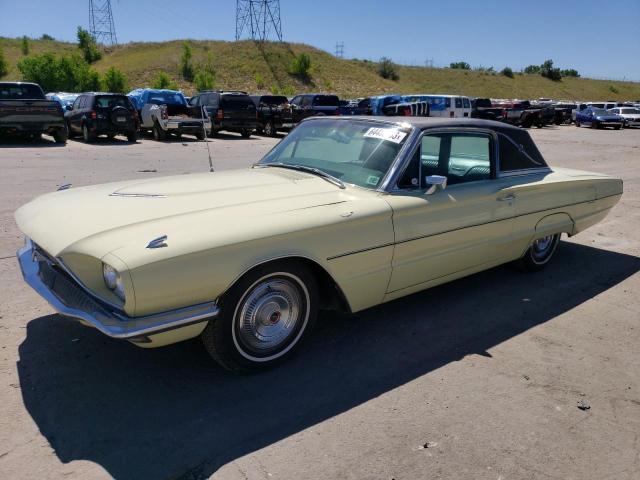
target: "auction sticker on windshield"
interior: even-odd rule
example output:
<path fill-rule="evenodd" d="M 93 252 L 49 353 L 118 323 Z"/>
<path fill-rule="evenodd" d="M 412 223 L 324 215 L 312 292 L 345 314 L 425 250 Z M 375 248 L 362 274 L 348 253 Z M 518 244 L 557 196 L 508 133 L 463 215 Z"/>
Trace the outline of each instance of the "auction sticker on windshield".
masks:
<path fill-rule="evenodd" d="M 408 133 L 403 132 L 396 128 L 387 128 L 371 127 L 364 135 L 364 137 L 369 138 L 374 138 L 389 141 L 397 144 L 401 143 Z"/>

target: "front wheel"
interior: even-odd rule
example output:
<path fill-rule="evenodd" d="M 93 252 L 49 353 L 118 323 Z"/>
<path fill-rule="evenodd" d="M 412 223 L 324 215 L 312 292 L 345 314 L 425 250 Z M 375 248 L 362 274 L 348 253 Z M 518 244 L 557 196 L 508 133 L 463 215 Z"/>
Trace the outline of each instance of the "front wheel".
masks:
<path fill-rule="evenodd" d="M 241 136 L 244 138 L 250 138 L 252 131 L 253 130 L 247 129 L 242 129 L 241 132 Z"/>
<path fill-rule="evenodd" d="M 59 144 L 63 144 L 63 145 L 67 143 L 68 135 L 67 131 L 63 129 L 59 129 L 53 133 L 53 136 L 55 143 Z"/>
<path fill-rule="evenodd" d="M 535 240 L 530 246 L 523 257 L 518 261 L 518 265 L 524 270 L 530 272 L 540 271 L 547 265 L 553 256 L 557 248 L 561 234 L 553 234 Z"/>
<path fill-rule="evenodd" d="M 86 143 L 91 143 L 96 140 L 96 135 L 90 132 L 86 124 L 84 124 L 82 128 L 83 138 Z"/>
<path fill-rule="evenodd" d="M 310 332 L 316 320 L 318 299 L 317 284 L 312 274 L 299 263 L 288 261 L 280 261 L 258 267 L 241 278 L 220 300 L 221 313 L 219 317 L 209 322 L 202 334 L 203 343 L 211 356 L 224 368 L 231 371 L 246 372 L 264 370 L 270 368 L 289 356 Z"/>
<path fill-rule="evenodd" d="M 275 137 L 276 135 L 276 130 L 274 125 L 273 122 L 269 121 L 265 124 L 264 129 L 264 134 L 267 136 L 271 137 Z"/>
<path fill-rule="evenodd" d="M 153 136 L 156 141 L 162 141 L 166 139 L 166 132 L 156 123 L 153 127 Z"/>
<path fill-rule="evenodd" d="M 577 119 L 575 122 L 575 126 L 579 128 L 581 125 L 579 121 Z"/>
<path fill-rule="evenodd" d="M 127 141 L 131 143 L 136 143 L 137 141 L 137 133 L 134 131 L 126 134 Z"/>

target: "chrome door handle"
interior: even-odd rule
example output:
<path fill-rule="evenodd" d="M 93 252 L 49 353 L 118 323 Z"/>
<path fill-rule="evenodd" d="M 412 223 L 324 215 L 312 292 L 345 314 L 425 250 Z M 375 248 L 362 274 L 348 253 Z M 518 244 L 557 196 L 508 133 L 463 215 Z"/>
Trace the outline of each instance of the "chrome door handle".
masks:
<path fill-rule="evenodd" d="M 512 201 L 516 198 L 514 194 L 510 194 L 500 197 L 497 198 L 498 201 Z"/>

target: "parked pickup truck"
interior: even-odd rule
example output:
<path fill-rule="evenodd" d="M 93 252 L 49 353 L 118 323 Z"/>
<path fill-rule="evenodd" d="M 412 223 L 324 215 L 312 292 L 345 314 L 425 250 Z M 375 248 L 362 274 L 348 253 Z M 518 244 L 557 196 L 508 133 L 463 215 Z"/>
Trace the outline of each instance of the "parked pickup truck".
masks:
<path fill-rule="evenodd" d="M 181 92 L 173 90 L 159 89 L 137 89 L 129 92 L 128 96 L 137 110 L 140 120 L 140 130 L 145 131 L 152 131 L 155 140 L 163 140 L 170 134 L 180 137 L 184 134 L 194 135 L 197 139 L 201 140 L 205 138 L 205 130 L 211 132 L 211 121 L 203 108 L 190 108 Z"/>
<path fill-rule="evenodd" d="M 477 98 L 471 100 L 472 109 L 470 117 L 489 120 L 503 120 L 504 114 L 504 109 L 493 104 L 490 98 Z"/>
<path fill-rule="evenodd" d="M 533 105 L 528 101 L 513 101 L 509 102 L 503 102 L 493 103 L 493 107 L 503 108 L 503 116 L 502 120 L 508 123 L 526 128 L 533 126 L 540 128 L 546 125 L 553 123 L 555 116 L 555 110 L 547 106 Z"/>
<path fill-rule="evenodd" d="M 293 127 L 293 120 L 290 106 L 287 97 L 283 96 L 269 95 L 251 96 L 257 110 L 257 118 L 260 125 L 259 130 L 266 135 L 272 137 L 276 136 L 278 130 L 291 130 Z"/>
<path fill-rule="evenodd" d="M 33 135 L 38 136 L 44 133 L 52 135 L 56 143 L 65 144 L 68 138 L 68 134 L 61 105 L 57 101 L 47 100 L 40 86 L 34 83 L 12 82 L 0 82 L 0 134 L 17 135 Z"/>

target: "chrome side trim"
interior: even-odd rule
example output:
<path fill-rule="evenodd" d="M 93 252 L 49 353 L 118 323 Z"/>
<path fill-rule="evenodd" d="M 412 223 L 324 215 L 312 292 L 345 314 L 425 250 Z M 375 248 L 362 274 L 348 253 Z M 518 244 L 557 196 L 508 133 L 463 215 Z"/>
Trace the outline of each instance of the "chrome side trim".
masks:
<path fill-rule="evenodd" d="M 114 338 L 125 339 L 158 333 L 201 322 L 219 315 L 220 309 L 214 301 L 150 315 L 138 317 L 130 317 L 123 313 L 112 308 L 100 300 L 88 294 L 72 279 L 53 269 L 48 272 L 50 285 L 45 282 L 41 269 L 49 264 L 45 259 L 39 260 L 40 256 L 34 255 L 33 243 L 28 238 L 24 247 L 16 253 L 25 281 L 57 311 L 62 315 L 78 319 L 94 327 L 106 335 Z"/>
<path fill-rule="evenodd" d="M 114 192 L 108 195 L 111 196 L 116 197 L 139 198 L 166 198 L 166 195 L 162 194 L 154 194 L 132 193 L 124 193 Z"/>
<path fill-rule="evenodd" d="M 167 234 L 161 236 L 156 238 L 152 240 L 147 244 L 146 248 L 148 249 L 152 249 L 163 248 L 168 246 L 166 242 L 168 238 Z"/>

